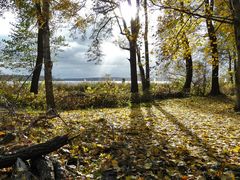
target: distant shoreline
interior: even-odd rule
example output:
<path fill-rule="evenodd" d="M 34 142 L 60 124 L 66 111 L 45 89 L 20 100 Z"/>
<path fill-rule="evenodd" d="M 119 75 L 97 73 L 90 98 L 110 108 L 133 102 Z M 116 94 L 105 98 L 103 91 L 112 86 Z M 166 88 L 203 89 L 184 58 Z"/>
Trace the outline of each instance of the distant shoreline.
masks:
<path fill-rule="evenodd" d="M 93 84 L 98 83 L 109 82 L 119 84 L 123 83 L 130 84 L 131 81 L 116 81 L 110 80 L 94 81 L 76 81 L 78 80 L 70 81 L 54 80 L 53 79 L 53 83 L 56 84 L 75 84 L 88 83 Z M 151 81 L 151 83 L 160 84 L 169 84 L 172 82 L 168 81 Z M 5 80 L 0 80 L 0 82 L 7 82 L 8 84 L 12 84 L 15 82 L 12 80 L 7 80 L 3 81 Z M 31 82 L 29 81 L 17 80 L 17 82 L 22 83 L 26 82 L 29 83 Z M 40 80 L 39 83 L 43 82 L 45 80 Z M 138 84 L 142 83 L 140 82 L 142 81 L 138 81 Z"/>
<path fill-rule="evenodd" d="M 109 82 L 121 83 L 125 82 L 126 83 L 130 83 L 131 79 L 129 77 L 125 78 L 127 77 L 89 77 L 87 78 L 53 78 L 53 82 L 56 83 L 72 83 L 70 84 L 82 83 L 86 82 L 87 83 L 94 83 L 110 81 Z M 0 75 L 0 82 L 3 81 L 14 82 L 12 81 L 29 82 L 31 81 L 31 77 L 23 75 Z M 152 79 L 151 82 L 161 84 L 168 84 L 172 82 L 168 81 L 167 81 L 159 79 Z M 40 81 L 44 81 L 44 77 L 40 76 Z M 139 81 L 138 81 L 139 83 L 141 82 Z"/>
<path fill-rule="evenodd" d="M 130 81 L 130 78 L 128 77 L 90 77 L 82 78 L 84 77 L 76 78 L 54 78 L 53 76 L 53 81 L 108 81 L 106 80 L 113 81 L 120 81 L 124 80 L 126 81 Z M 31 75 L 30 77 L 26 75 L 0 75 L 0 81 L 31 81 Z M 44 80 L 44 77 L 42 76 L 41 75 L 40 80 Z"/>

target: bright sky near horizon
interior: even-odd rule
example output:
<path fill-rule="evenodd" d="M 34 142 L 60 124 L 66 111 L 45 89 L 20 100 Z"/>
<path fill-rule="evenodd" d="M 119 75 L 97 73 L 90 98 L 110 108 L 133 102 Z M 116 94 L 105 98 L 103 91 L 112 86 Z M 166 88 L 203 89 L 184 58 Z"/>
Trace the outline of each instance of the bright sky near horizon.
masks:
<path fill-rule="evenodd" d="M 8 35 L 10 31 L 12 26 L 11 23 L 15 22 L 14 21 L 14 14 L 10 13 L 11 12 L 7 12 L 5 13 L 4 13 L 3 17 L 0 17 L 1 26 L 2 28 L 0 30 L 0 35 L 1 37 L 6 36 Z"/>

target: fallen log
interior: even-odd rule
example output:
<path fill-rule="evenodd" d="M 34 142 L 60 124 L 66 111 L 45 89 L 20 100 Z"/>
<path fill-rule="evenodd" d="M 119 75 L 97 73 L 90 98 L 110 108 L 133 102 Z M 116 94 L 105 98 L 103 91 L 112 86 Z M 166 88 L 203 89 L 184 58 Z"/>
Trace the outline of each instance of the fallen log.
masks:
<path fill-rule="evenodd" d="M 12 166 L 15 162 L 16 162 L 17 158 L 21 158 L 23 160 L 33 159 L 50 153 L 57 150 L 58 149 L 67 144 L 68 144 L 69 140 L 69 139 L 68 135 L 64 135 L 62 136 L 58 136 L 44 143 L 36 144 L 18 150 L 18 151 L 11 153 L 13 154 L 0 155 L 0 168 L 4 168 Z"/>
<path fill-rule="evenodd" d="M 13 169 L 11 177 L 6 177 L 6 179 L 10 179 L 21 180 L 37 180 L 37 177 L 33 176 L 35 175 L 33 174 L 29 171 L 28 165 L 19 158 L 18 158 L 14 166 L 13 165 Z"/>
<path fill-rule="evenodd" d="M 3 137 L 4 138 L 0 140 L 0 145 L 4 145 L 9 143 L 14 140 L 15 140 L 16 136 L 17 135 L 13 133 L 9 133 L 7 134 Z"/>
<path fill-rule="evenodd" d="M 39 177 L 39 179 L 43 180 L 47 179 L 51 180 L 55 180 L 55 176 L 53 163 L 52 161 L 48 159 L 43 157 L 38 157 L 40 158 L 37 158 L 31 161 L 31 165 L 32 173 L 33 173 Z"/>

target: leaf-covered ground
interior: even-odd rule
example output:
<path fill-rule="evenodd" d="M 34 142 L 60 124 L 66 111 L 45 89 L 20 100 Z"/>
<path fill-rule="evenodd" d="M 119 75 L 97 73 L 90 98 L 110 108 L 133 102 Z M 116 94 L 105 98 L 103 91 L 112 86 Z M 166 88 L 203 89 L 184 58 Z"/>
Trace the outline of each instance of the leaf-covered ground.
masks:
<path fill-rule="evenodd" d="M 131 107 L 107 109 L 93 109 L 63 112 L 61 114 L 62 119 L 67 123 L 67 125 L 59 118 L 52 119 L 47 122 L 41 122 L 38 127 L 32 128 L 27 138 L 31 142 L 41 142 L 53 136 L 68 133 L 72 136 L 79 136 L 72 143 L 72 144 L 61 149 L 54 156 L 60 160 L 63 164 L 67 164 L 67 168 L 71 177 L 82 179 L 97 179 L 109 177 L 121 179 L 198 179 L 240 179 L 240 115 L 233 112 L 233 103 L 224 99 L 191 97 L 193 98 L 164 100 L 149 104 L 135 105 Z M 21 129 L 29 123 L 23 120 L 20 122 L 15 122 L 14 127 L 18 127 L 21 123 Z M 32 119 L 26 116 L 24 119 Z M 20 140 L 24 144 L 26 141 Z"/>

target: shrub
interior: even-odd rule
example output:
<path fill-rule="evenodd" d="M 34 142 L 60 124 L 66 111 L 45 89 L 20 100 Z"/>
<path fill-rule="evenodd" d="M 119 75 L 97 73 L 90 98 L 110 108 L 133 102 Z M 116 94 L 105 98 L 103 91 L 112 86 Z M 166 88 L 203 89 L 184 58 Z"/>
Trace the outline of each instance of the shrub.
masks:
<path fill-rule="evenodd" d="M 227 83 L 221 82 L 221 89 L 222 93 L 228 95 L 233 96 L 235 93 L 235 85 L 229 82 Z"/>
<path fill-rule="evenodd" d="M 101 83 L 86 83 L 75 85 L 71 90 L 66 86 L 67 88 L 62 87 L 63 92 L 66 92 L 58 96 L 58 100 L 57 105 L 62 109 L 70 109 L 68 108 L 75 109 L 83 108 L 96 107 L 118 107 L 123 106 L 128 104 L 130 94 L 129 91 L 129 85 L 112 83 L 113 82 L 105 82 Z M 55 93 L 59 93 L 59 89 L 57 87 L 58 91 L 55 91 Z"/>
<path fill-rule="evenodd" d="M 76 84 L 58 83 L 54 83 L 54 92 L 56 104 L 58 110 L 71 110 L 85 108 L 115 107 L 120 107 L 129 105 L 131 101 L 130 84 L 127 83 L 119 84 L 113 82 L 105 81 L 107 82 L 91 83 L 80 83 Z M 19 82 L 8 83 L 6 82 L 0 82 L 0 94 L 5 97 L 18 108 L 30 108 L 36 110 L 43 110 L 46 108 L 45 101 L 45 96 L 44 83 L 40 83 L 39 89 L 39 93 L 35 95 L 29 92 L 30 86 L 30 82 L 23 85 Z M 179 83 L 165 84 L 156 84 L 152 83 L 151 86 L 150 95 L 141 93 L 140 94 L 139 102 L 145 102 L 150 101 L 154 98 L 163 98 L 168 97 L 167 94 L 173 94 L 177 92 L 180 88 Z M 139 89 L 142 87 L 140 85 Z M 0 101 L 1 104 L 1 98 Z"/>

